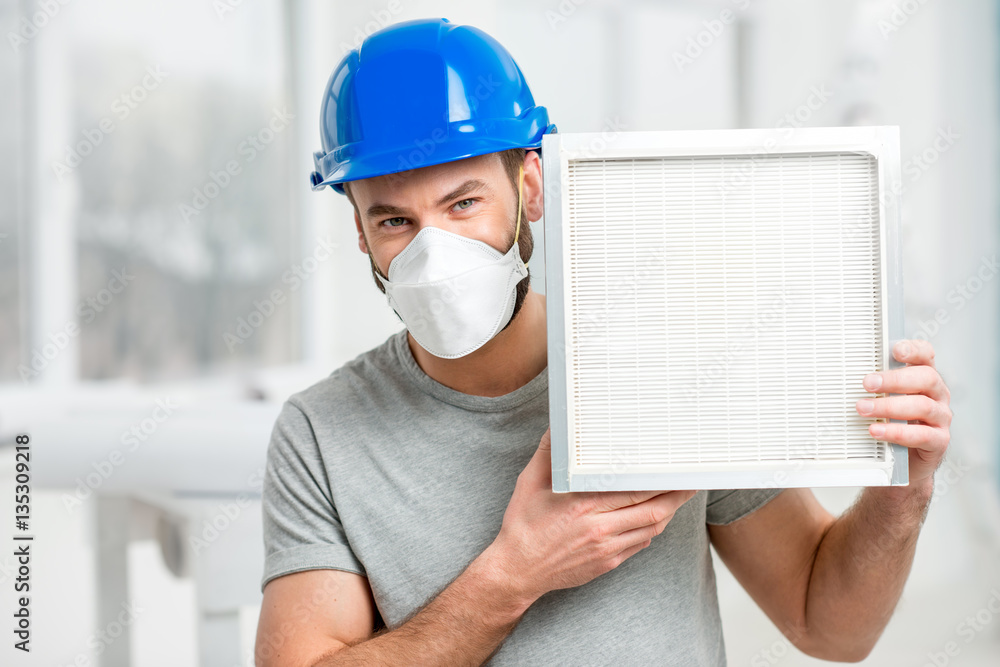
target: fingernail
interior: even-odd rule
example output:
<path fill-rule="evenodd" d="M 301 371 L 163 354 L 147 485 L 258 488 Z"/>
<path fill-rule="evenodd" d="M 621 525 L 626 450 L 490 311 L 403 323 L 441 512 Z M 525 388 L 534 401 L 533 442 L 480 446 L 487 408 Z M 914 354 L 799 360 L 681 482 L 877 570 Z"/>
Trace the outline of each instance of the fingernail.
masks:
<path fill-rule="evenodd" d="M 881 437 L 885 435 L 886 429 L 884 424 L 880 423 L 875 423 L 870 426 L 870 433 L 875 437 Z"/>
<path fill-rule="evenodd" d="M 878 390 L 882 385 L 882 376 L 877 373 L 866 375 L 863 381 L 863 386 L 868 390 L 873 392 Z"/>
<path fill-rule="evenodd" d="M 874 407 L 873 401 L 869 400 L 861 400 L 857 402 L 857 409 L 863 414 L 867 414 L 873 411 Z"/>
<path fill-rule="evenodd" d="M 910 356 L 911 352 L 911 346 L 908 342 L 902 341 L 896 344 L 895 349 L 897 358 L 901 360 L 906 358 Z"/>

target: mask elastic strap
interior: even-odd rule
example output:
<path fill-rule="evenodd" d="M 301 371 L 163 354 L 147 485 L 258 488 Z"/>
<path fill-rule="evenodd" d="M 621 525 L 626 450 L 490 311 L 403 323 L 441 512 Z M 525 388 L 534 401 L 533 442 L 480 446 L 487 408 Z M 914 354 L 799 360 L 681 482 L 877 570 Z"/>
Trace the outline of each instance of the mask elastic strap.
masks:
<path fill-rule="evenodd" d="M 519 168 L 518 196 L 517 207 L 517 221 L 514 245 L 516 245 L 518 240 L 519 230 L 521 215 L 521 200 L 522 196 L 523 172 L 523 163 Z"/>

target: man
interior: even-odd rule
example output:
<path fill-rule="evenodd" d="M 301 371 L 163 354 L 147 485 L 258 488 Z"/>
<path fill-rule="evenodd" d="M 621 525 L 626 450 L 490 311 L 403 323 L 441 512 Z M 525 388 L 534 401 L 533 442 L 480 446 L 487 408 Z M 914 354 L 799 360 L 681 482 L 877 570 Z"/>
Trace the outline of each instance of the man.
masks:
<path fill-rule="evenodd" d="M 867 392 L 902 394 L 858 403 L 861 415 L 910 421 L 871 425 L 871 435 L 910 447 L 910 486 L 866 488 L 852 508 L 835 520 L 807 489 L 580 493 L 554 494 L 551 490 L 544 297 L 532 291 L 524 264 L 533 250 L 529 223 L 543 215 L 542 169 L 537 151 L 543 134 L 554 130 L 543 107 L 536 107 L 519 69 L 504 48 L 479 30 L 434 20 L 399 23 L 372 35 L 333 72 L 322 113 L 324 152 L 316 154 L 315 188 L 331 185 L 353 203 L 360 250 L 370 256 L 374 279 L 407 328 L 287 401 L 272 434 L 263 497 L 266 557 L 256 655 L 259 665 L 327 665 L 626 664 L 725 665 L 725 657 L 709 543 L 777 627 L 804 653 L 830 660 L 857 661 L 868 655 L 891 615 L 908 574 L 921 524 L 949 438 L 949 392 L 933 366 L 933 348 L 925 341 L 902 341 L 892 353 L 908 366 L 863 378 Z"/>

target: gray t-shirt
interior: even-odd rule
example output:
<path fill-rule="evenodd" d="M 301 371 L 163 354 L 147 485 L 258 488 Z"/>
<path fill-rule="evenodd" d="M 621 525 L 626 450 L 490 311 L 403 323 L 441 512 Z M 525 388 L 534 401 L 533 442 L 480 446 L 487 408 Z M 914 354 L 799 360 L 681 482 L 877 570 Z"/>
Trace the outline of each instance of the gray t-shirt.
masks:
<path fill-rule="evenodd" d="M 366 575 L 381 617 L 388 628 L 394 628 L 435 597 L 495 539 L 518 476 L 533 455 L 548 424 L 547 368 L 521 388 L 500 397 L 473 396 L 456 391 L 428 377 L 413 359 L 404 329 L 287 401 L 277 421 L 268 450 L 262 502 L 264 527 L 265 565 L 261 586 L 277 576 L 310 569 L 339 569 Z M 551 591 L 535 601 L 488 665 L 574 665 L 619 664 L 726 665 L 706 523 L 730 523 L 756 510 L 780 492 L 776 489 L 702 491 L 684 505 L 651 544 L 613 570 L 579 587 Z"/>

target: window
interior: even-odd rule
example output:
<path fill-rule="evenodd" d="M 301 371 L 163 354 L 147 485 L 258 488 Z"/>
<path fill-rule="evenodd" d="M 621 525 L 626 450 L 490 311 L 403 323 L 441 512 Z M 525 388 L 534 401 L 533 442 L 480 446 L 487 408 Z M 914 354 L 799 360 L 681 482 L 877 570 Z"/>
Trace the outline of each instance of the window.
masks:
<path fill-rule="evenodd" d="M 298 360 L 300 302 L 287 273 L 297 255 L 298 232 L 288 174 L 294 147 L 294 117 L 285 74 L 287 58 L 282 4 L 277 0 L 235 5 L 186 0 L 168 3 L 82 0 L 59 8 L 20 49 L 15 64 L 36 89 L 21 97 L 23 116 L 32 120 L 34 133 L 25 132 L 19 151 L 35 184 L 30 229 L 33 260 L 68 241 L 69 266 L 31 267 L 17 261 L 16 214 L 6 205 L 0 213 L 0 307 L 0 380 L 18 380 L 45 363 L 37 354 L 65 320 L 77 323 L 74 377 L 89 380 L 124 378 L 146 381 L 199 375 L 235 368 L 281 364 Z M 28 343 L 18 337 L 23 300 L 17 279 L 33 283 L 41 269 L 51 281 L 68 284 L 62 318 L 29 317 L 35 327 Z M 31 306 L 45 302 L 44 285 L 32 284 Z M 4 160 L 3 194 L 16 187 Z M 0 138 L 5 148 L 18 140 L 7 131 Z M 12 102 L 5 100 L 0 114 L 16 114 Z M 20 18 L 12 2 L 10 23 Z"/>

